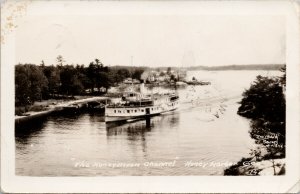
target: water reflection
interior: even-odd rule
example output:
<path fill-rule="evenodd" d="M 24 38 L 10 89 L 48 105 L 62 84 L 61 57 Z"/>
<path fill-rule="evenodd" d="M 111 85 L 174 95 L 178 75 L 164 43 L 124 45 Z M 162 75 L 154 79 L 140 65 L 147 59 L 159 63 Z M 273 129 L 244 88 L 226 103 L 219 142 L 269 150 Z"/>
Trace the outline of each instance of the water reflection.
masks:
<path fill-rule="evenodd" d="M 146 160 L 148 157 L 148 153 L 147 146 L 148 142 L 147 138 L 151 138 L 154 134 L 158 134 L 162 130 L 168 129 L 172 130 L 178 125 L 179 121 L 179 115 L 175 111 L 166 115 L 161 115 L 142 119 L 130 122 L 123 121 L 119 122 L 106 123 L 106 132 L 108 144 L 112 145 L 116 144 L 120 144 L 124 139 L 126 139 L 128 148 L 130 148 L 130 152 L 134 155 L 135 159 L 142 158 Z M 152 140 L 153 142 L 153 137 Z"/>
<path fill-rule="evenodd" d="M 179 114 L 173 113 L 172 114 L 166 115 L 162 115 L 149 118 L 145 118 L 131 122 L 122 121 L 124 122 L 116 122 L 108 123 L 106 124 L 107 136 L 113 136 L 120 135 L 125 133 L 130 137 L 138 136 L 139 135 L 143 135 L 146 133 L 151 131 L 151 129 L 160 127 L 163 125 L 167 125 L 171 128 L 177 125 L 179 121 Z"/>
<path fill-rule="evenodd" d="M 104 118 L 103 113 L 97 112 L 88 112 L 90 122 L 93 122 L 91 123 L 96 122 L 105 122 L 105 116 Z"/>
<path fill-rule="evenodd" d="M 40 118 L 42 119 L 35 120 L 31 122 L 17 123 L 15 123 L 15 139 L 17 143 L 27 144 L 29 139 L 32 137 L 37 136 L 41 133 L 41 131 L 45 126 L 45 121 L 48 119 L 44 118 Z"/>

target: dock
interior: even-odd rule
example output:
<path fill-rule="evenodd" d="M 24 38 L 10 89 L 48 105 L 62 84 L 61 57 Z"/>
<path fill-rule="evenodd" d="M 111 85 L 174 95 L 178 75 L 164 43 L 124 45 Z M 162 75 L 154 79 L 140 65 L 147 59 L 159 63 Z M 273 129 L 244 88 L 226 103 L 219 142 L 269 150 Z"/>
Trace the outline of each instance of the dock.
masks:
<path fill-rule="evenodd" d="M 49 105 L 49 107 L 47 110 L 36 112 L 25 112 L 27 113 L 21 116 L 15 116 L 15 124 L 18 124 L 29 121 L 45 117 L 53 113 L 64 112 L 78 112 L 78 111 L 83 109 L 84 108 L 89 108 L 91 109 L 96 108 L 100 105 L 107 102 L 111 98 L 107 97 L 93 97 L 84 99 L 77 100 L 73 100 L 53 105 Z M 104 106 L 100 106 L 103 107 L 104 110 Z"/>

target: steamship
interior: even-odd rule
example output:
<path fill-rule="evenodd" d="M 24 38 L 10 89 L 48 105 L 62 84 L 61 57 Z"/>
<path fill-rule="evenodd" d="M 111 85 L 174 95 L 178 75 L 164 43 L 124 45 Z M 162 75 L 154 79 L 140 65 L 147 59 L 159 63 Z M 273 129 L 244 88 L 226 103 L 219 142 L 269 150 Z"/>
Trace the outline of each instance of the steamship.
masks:
<path fill-rule="evenodd" d="M 105 122 L 122 121 L 128 121 L 134 119 L 140 118 L 149 117 L 176 110 L 179 106 L 179 97 L 176 92 L 162 93 L 149 94 L 145 94 L 144 89 L 144 85 L 143 82 L 140 86 L 140 92 L 129 91 L 124 93 L 120 101 L 116 103 L 112 103 L 105 106 Z"/>

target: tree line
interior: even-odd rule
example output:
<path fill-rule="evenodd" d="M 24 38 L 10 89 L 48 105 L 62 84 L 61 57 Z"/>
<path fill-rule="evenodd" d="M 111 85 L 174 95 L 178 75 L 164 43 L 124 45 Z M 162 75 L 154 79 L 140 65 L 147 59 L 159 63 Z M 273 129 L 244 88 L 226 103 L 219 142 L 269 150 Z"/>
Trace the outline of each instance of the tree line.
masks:
<path fill-rule="evenodd" d="M 21 106 L 33 104 L 35 101 L 39 101 L 51 98 L 62 98 L 77 95 L 99 95 L 107 92 L 109 88 L 123 81 L 124 79 L 129 77 L 140 80 L 141 76 L 145 69 L 145 67 L 132 67 L 128 68 L 120 67 L 109 67 L 104 65 L 99 59 L 95 59 L 94 61 L 90 62 L 88 66 L 82 65 L 76 65 L 64 64 L 65 62 L 62 56 L 57 56 L 57 65 L 46 66 L 44 62 L 38 65 L 34 64 L 17 64 L 15 67 L 15 102 L 16 106 Z"/>

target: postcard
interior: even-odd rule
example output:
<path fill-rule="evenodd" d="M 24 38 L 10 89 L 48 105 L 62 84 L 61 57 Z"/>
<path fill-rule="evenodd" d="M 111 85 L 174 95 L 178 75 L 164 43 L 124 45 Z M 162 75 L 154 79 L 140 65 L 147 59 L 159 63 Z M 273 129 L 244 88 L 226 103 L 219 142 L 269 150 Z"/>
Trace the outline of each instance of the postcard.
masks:
<path fill-rule="evenodd" d="M 299 148 L 300 69 L 299 58 L 299 4 L 295 1 L 81 1 L 20 1 L 13 0 L 1 2 L 1 188 L 3 193 L 114 193 L 118 192 L 153 193 L 249 193 L 294 193 L 300 191 Z"/>

